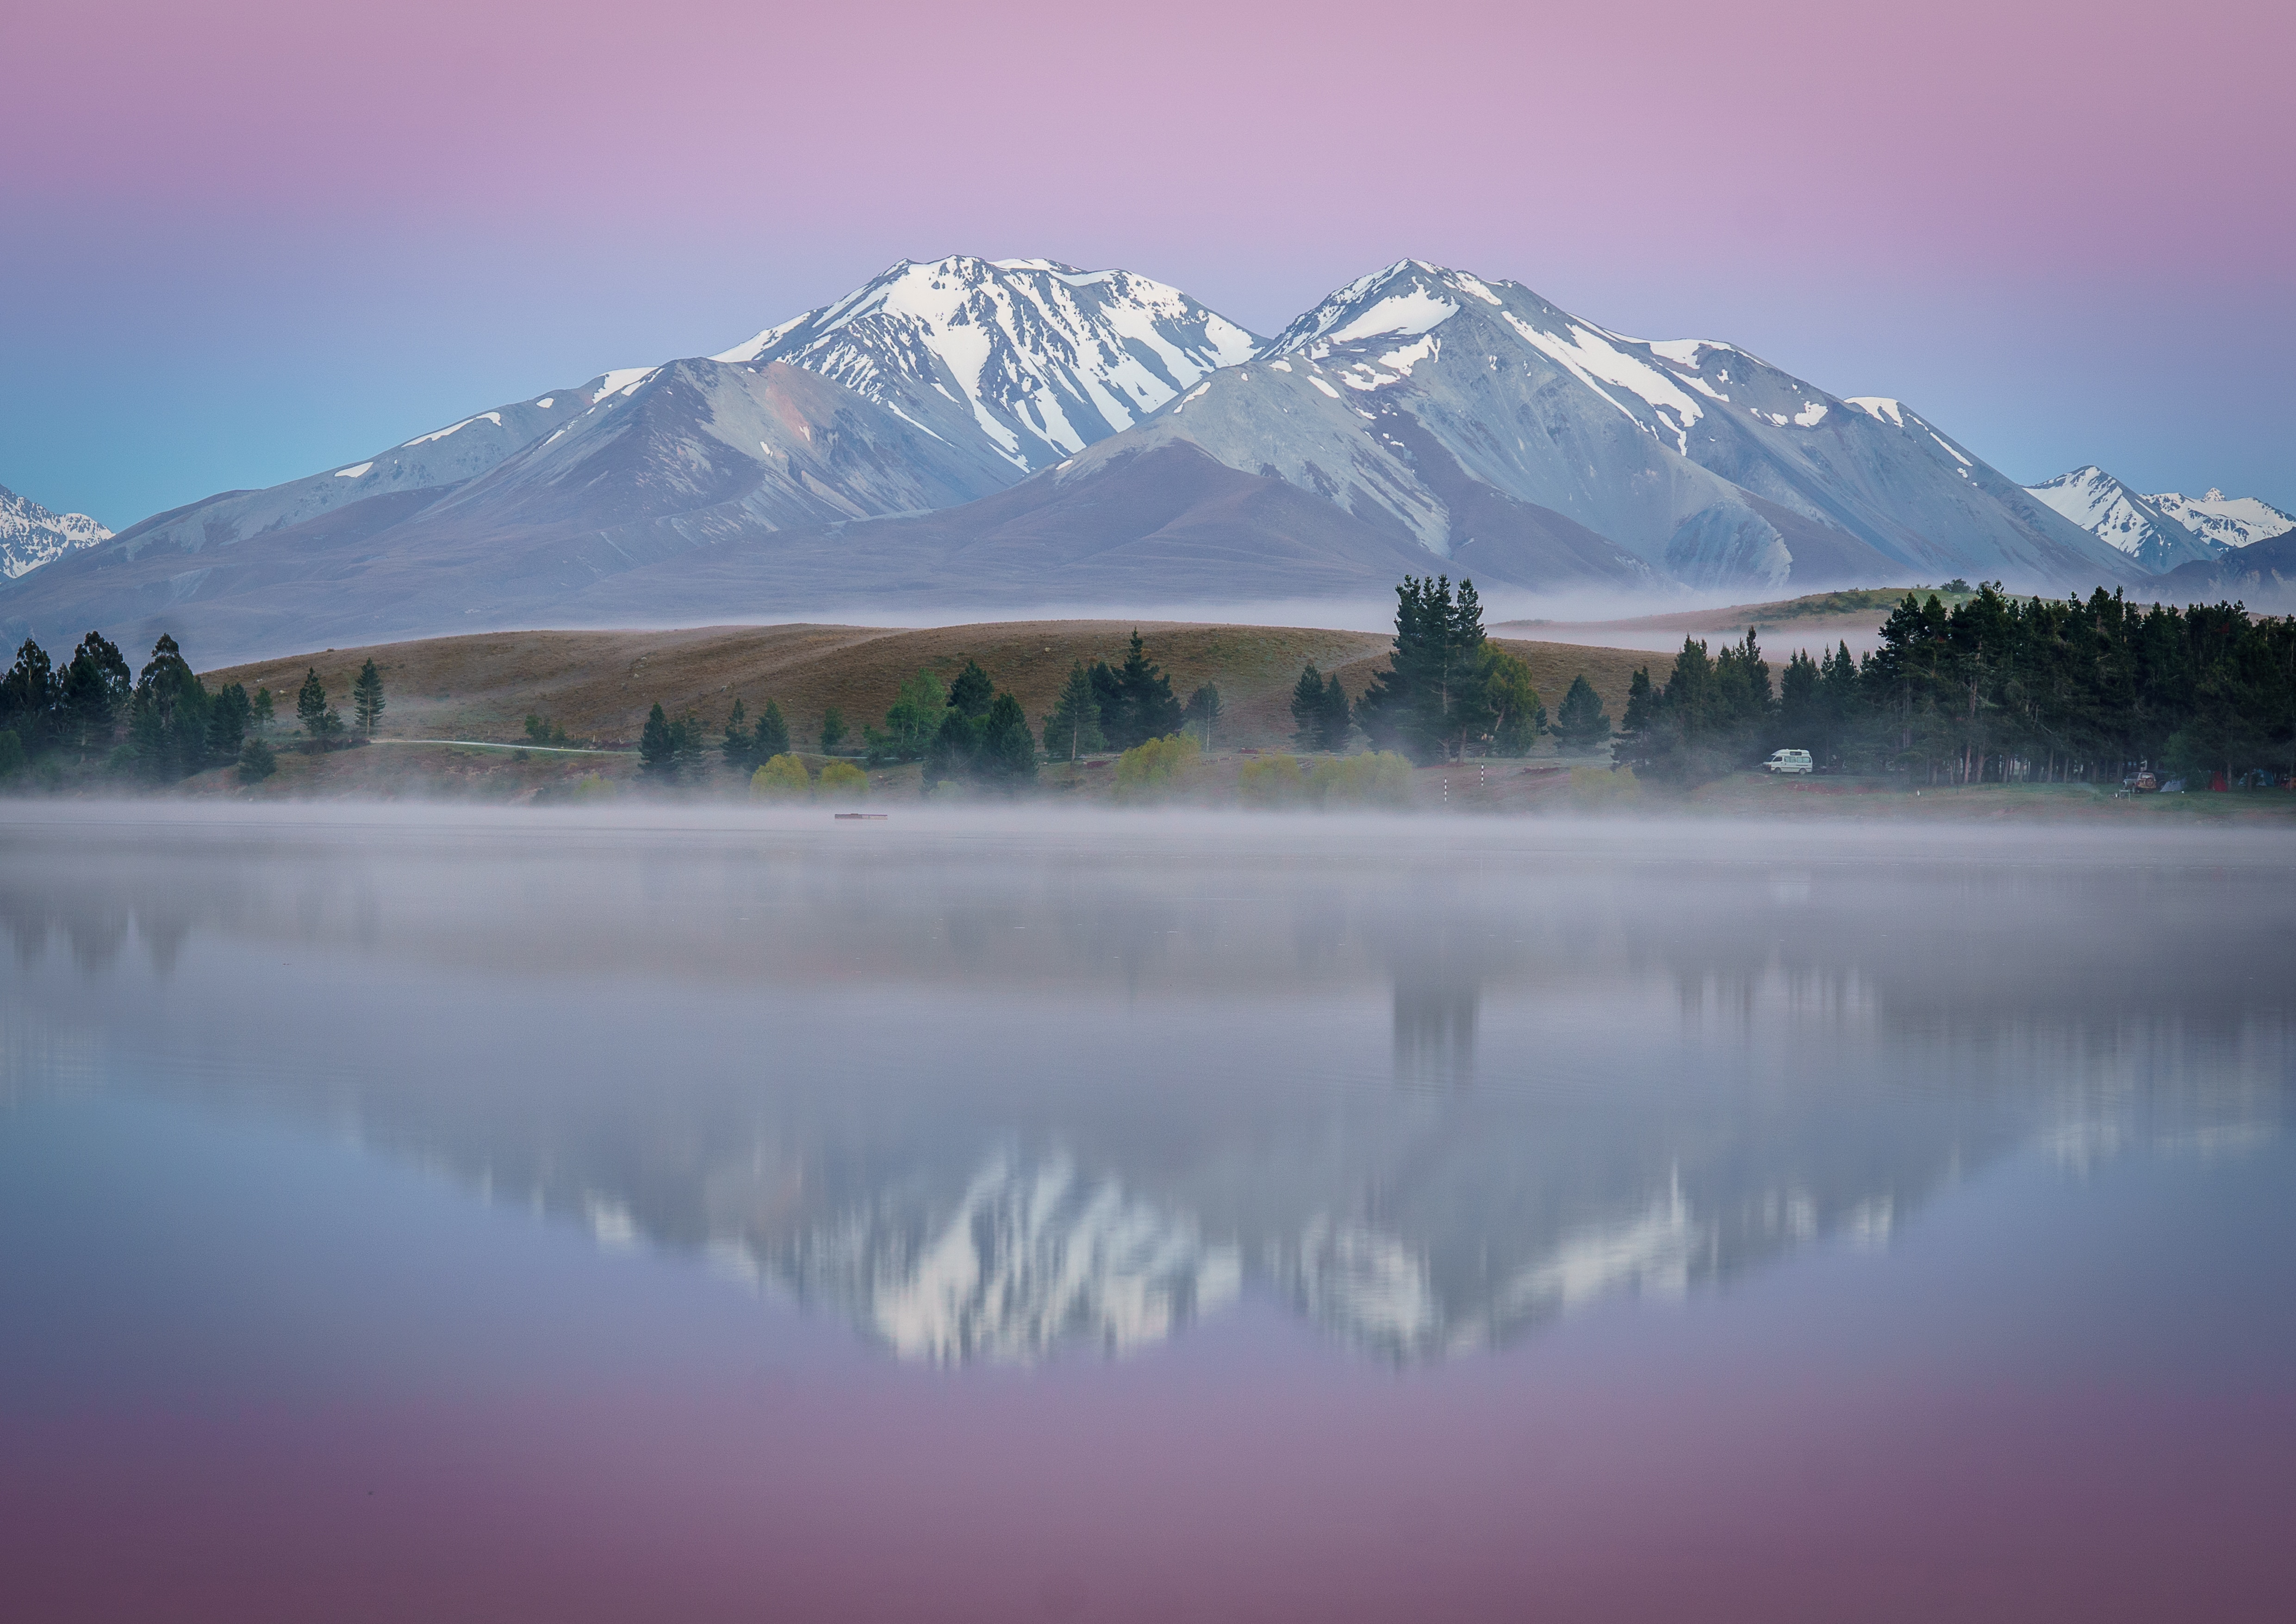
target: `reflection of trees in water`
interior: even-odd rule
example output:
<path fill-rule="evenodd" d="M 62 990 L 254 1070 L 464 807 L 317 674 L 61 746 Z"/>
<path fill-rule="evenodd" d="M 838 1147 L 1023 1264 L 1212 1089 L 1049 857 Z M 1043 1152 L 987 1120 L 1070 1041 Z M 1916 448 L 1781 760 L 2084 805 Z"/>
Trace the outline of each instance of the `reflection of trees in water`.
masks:
<path fill-rule="evenodd" d="M 2136 1143 L 2227 1149 L 2280 1123 L 2292 1055 L 2277 915 L 2226 887 L 1921 884 L 1823 873 L 1789 885 L 1723 871 L 1642 889 L 1557 872 L 1457 883 L 1439 871 L 1296 879 L 1023 865 L 958 875 L 682 865 L 655 857 L 627 876 L 614 930 L 594 931 L 612 866 L 569 897 L 549 867 L 412 879 L 381 900 L 372 878 L 304 862 L 12 871 L 0 880 L 0 917 L 21 969 L 62 962 L 101 991 L 145 941 L 162 975 L 205 952 L 227 956 L 209 1040 L 233 1084 L 308 1119 L 355 1118 L 365 1144 L 454 1169 L 477 1190 L 567 1215 L 611 1245 L 639 1241 L 704 1253 L 845 1316 L 903 1355 L 947 1360 L 1032 1357 L 1067 1343 L 1120 1349 L 1164 1336 L 1255 1283 L 1365 1351 L 1403 1360 L 1496 1344 L 1595 1301 L 1687 1292 L 1826 1236 L 1872 1243 L 1965 1169 L 2034 1137 L 2077 1164 Z M 359 945 L 375 974 L 442 975 L 486 1015 L 410 1021 L 386 998 L 301 1017 L 263 993 L 283 944 Z M 1379 1066 L 1314 1024 L 1353 1001 L 1391 1001 L 1394 1087 L 1343 1086 Z M 816 959 L 865 988 L 874 1004 L 857 1028 L 807 1008 Z M 593 955 L 563 986 L 505 947 L 588 931 Z M 294 1062 L 319 1048 L 357 1055 L 365 1070 L 318 1083 Z M 92 995 L 88 1020 L 119 1024 L 135 1005 Z M 687 965 L 735 996 L 693 1003 Z M 930 1021 L 908 1020 L 911 994 L 950 992 Z"/>
<path fill-rule="evenodd" d="M 1421 964 L 1396 973 L 1393 995 L 1394 1063 L 1397 1084 L 1406 1088 L 1456 1089 L 1472 1086 L 1474 1073 L 1474 1054 L 1480 989 L 1477 981 Z"/>

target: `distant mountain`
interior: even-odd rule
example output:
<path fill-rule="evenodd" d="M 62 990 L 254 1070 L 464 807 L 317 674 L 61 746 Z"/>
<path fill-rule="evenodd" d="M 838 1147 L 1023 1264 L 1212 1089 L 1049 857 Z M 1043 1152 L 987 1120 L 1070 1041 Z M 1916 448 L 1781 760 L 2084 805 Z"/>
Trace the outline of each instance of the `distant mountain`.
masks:
<path fill-rule="evenodd" d="M 2194 499 L 2173 492 L 2144 496 L 2093 464 L 2029 488 L 2036 498 L 2131 558 L 2158 579 L 2140 583 L 2143 596 L 2251 595 L 2258 604 L 2282 601 L 2288 573 L 2271 554 L 2237 561 L 2227 555 L 2296 532 L 2296 518 L 2256 498 L 2227 497 L 2215 488 Z"/>
<path fill-rule="evenodd" d="M 2231 548 L 2245 547 L 2296 530 L 2296 517 L 2257 498 L 2226 497 L 2221 491 L 2211 488 L 2202 497 L 2188 498 L 2177 493 L 2160 493 L 2150 499 L 2161 512 L 2202 537 Z"/>
<path fill-rule="evenodd" d="M 1033 472 L 1133 425 L 1212 371 L 1249 360 L 1262 340 L 1174 288 L 1119 269 L 1088 272 L 1046 259 L 988 261 L 956 256 L 929 263 L 898 263 L 844 299 L 761 333 L 713 359 L 731 365 L 782 361 L 838 381 L 929 432 L 957 443 L 971 426 L 1020 472 Z"/>
<path fill-rule="evenodd" d="M 2144 496 L 2101 469 L 2089 464 L 2030 488 L 2033 496 L 2074 523 L 2135 560 L 2150 572 L 2160 573 L 2188 562 L 2212 561 L 2225 550 L 2223 544 L 2205 538 L 2164 511 L 2156 499 Z"/>
<path fill-rule="evenodd" d="M 228 492 L 154 517 L 29 580 L 0 586 L 0 636 L 71 636 L 93 625 L 135 644 L 168 628 L 217 659 L 332 641 L 531 624 L 783 618 L 870 607 L 1242 602 L 1382 594 L 1405 570 L 1444 569 L 1499 588 L 1795 588 L 1971 577 L 2053 589 L 2142 580 L 2144 567 L 2021 488 L 1895 400 L 1834 398 L 1726 343 L 1629 340 L 1570 315 L 1523 288 L 1407 259 L 1339 290 L 1267 343 L 1177 290 L 1124 271 L 955 257 L 894 266 L 850 295 L 714 356 L 613 373 L 472 415 L 346 465 L 265 490 Z"/>
<path fill-rule="evenodd" d="M 0 577 L 13 580 L 70 552 L 94 545 L 111 538 L 113 533 L 88 515 L 75 513 L 60 515 L 0 486 Z"/>
<path fill-rule="evenodd" d="M 2145 584 L 2144 595 L 2169 602 L 2237 601 L 2259 612 L 2296 612 L 2296 528 L 2275 537 L 2227 550 L 2212 561 L 2195 561 L 2171 570 Z"/>
<path fill-rule="evenodd" d="M 1151 448 L 1184 443 L 1234 470 L 1283 480 L 1480 578 L 1531 586 L 1662 579 L 1695 586 L 1869 584 L 1971 571 L 2029 581 L 2119 579 L 2132 573 L 2124 562 L 1893 400 L 1841 401 L 1726 344 L 1628 340 L 1566 313 L 1521 286 L 1407 260 L 1341 288 L 1285 330 L 1252 363 L 1209 379 L 1152 421 L 1098 445 L 1049 477 L 1088 502 L 1093 480 Z"/>

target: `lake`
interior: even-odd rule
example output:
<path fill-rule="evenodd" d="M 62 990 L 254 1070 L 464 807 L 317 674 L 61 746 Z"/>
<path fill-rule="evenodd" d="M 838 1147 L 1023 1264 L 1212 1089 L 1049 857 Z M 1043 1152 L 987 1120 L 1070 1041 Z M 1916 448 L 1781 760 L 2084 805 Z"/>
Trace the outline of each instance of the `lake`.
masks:
<path fill-rule="evenodd" d="M 2273 832 L 1050 815 L 892 808 L 890 816 L 126 806 L 0 802 L 0 1612 L 20 1620 L 2283 1620 L 2296 1576 L 2295 847 Z"/>

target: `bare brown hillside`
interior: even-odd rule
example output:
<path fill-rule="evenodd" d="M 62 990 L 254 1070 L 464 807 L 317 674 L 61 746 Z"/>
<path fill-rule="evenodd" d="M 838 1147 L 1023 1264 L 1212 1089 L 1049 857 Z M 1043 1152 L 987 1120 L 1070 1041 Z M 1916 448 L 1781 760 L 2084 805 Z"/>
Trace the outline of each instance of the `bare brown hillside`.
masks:
<path fill-rule="evenodd" d="M 519 741 L 524 715 L 536 711 L 565 726 L 573 738 L 632 743 L 656 701 L 674 716 L 691 709 L 714 729 L 739 696 L 753 715 L 769 697 L 780 703 L 798 739 L 812 738 L 827 707 L 840 708 L 857 740 L 861 724 L 881 719 L 902 679 L 922 666 L 949 678 L 971 658 L 1021 700 L 1034 726 L 1049 709 L 1073 661 L 1121 660 L 1133 627 L 1129 622 L 1062 620 L 902 629 L 813 625 L 707 627 L 671 631 L 541 631 L 479 634 L 321 652 L 208 672 L 209 685 L 234 681 L 273 690 L 282 722 L 292 726 L 294 694 L 307 669 L 316 668 L 333 702 L 347 713 L 351 680 L 365 659 L 373 658 L 384 677 L 388 701 L 383 736 Z M 1207 681 L 1223 693 L 1224 744 L 1277 744 L 1290 734 L 1289 697 L 1303 663 L 1312 660 L 1357 695 L 1386 661 L 1387 635 L 1310 628 L 1141 622 L 1147 649 L 1183 697 Z M 1582 670 L 1617 718 L 1634 668 L 1646 662 L 1663 682 L 1672 662 L 1636 652 L 1502 639 L 1501 644 L 1525 660 L 1551 711 Z"/>

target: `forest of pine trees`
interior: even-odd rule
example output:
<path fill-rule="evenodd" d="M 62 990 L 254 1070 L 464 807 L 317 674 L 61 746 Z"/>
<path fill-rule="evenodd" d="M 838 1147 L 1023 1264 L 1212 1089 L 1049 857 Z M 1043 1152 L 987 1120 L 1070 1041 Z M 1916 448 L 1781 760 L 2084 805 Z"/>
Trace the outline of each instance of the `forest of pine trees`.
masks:
<path fill-rule="evenodd" d="M 2117 784 L 2136 765 L 2212 780 L 2284 783 L 2296 768 L 2296 618 L 2252 617 L 2238 605 L 2145 606 L 2099 589 L 2086 600 L 2015 599 L 1990 583 L 1955 608 L 1907 593 L 1881 629 L 1881 647 L 1860 660 L 1843 645 L 1820 661 L 1798 652 L 1784 668 L 1775 690 L 1752 632 L 1710 658 L 1705 643 L 1688 638 L 1667 684 L 1653 685 L 1646 668 L 1636 676 L 1616 756 L 1645 775 L 1693 781 L 1754 764 L 1775 747 L 1808 749 L 1821 770 L 1906 773 L 1917 783 L 2073 782 Z"/>
<path fill-rule="evenodd" d="M 172 636 L 161 635 L 142 670 L 131 677 L 128 663 L 116 644 L 91 631 L 60 670 L 38 643 L 26 639 L 0 683 L 0 773 L 36 766 L 53 774 L 65 762 L 100 766 L 158 783 L 177 780 L 209 767 L 241 760 L 245 745 L 256 743 L 254 777 L 271 771 L 269 748 L 251 736 L 271 719 L 271 695 L 264 689 L 252 697 L 236 682 L 211 693 L 191 668 Z M 375 709 L 381 708 L 380 677 L 373 687 Z"/>

